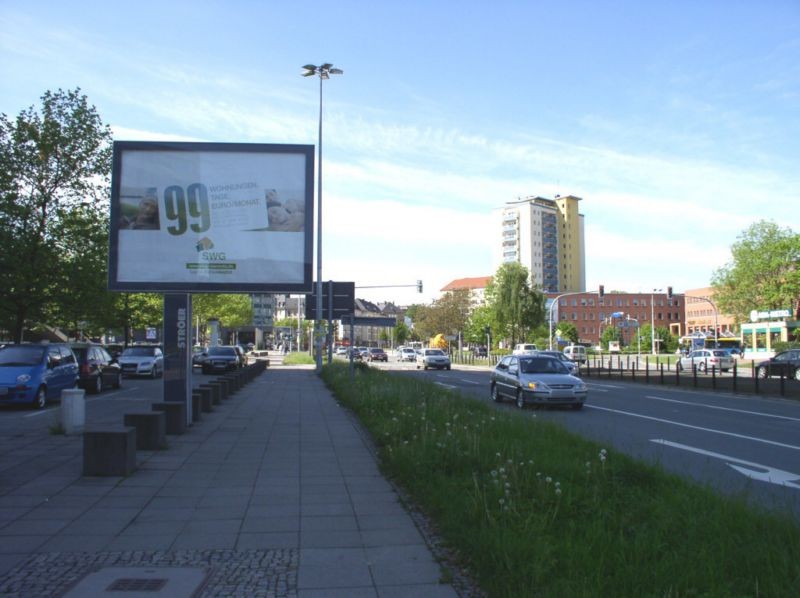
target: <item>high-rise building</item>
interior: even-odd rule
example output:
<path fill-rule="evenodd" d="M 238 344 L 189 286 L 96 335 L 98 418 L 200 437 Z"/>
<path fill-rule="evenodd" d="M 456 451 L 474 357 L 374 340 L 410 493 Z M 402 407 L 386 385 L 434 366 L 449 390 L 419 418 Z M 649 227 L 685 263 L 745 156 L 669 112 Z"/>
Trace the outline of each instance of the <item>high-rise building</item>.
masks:
<path fill-rule="evenodd" d="M 581 198 L 570 195 L 553 199 L 530 197 L 507 203 L 503 206 L 492 211 L 496 224 L 494 230 L 499 232 L 499 240 L 495 247 L 494 264 L 495 270 L 505 262 L 519 262 L 529 270 L 532 284 L 549 293 L 585 291 L 585 263 L 584 216 L 579 213 L 578 203 Z"/>

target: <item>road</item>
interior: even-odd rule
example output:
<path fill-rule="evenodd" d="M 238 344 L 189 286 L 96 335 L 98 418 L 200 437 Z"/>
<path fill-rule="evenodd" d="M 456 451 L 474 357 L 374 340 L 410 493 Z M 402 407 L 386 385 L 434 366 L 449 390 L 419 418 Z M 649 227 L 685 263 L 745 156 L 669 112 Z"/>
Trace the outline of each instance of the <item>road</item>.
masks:
<path fill-rule="evenodd" d="M 668 470 L 732 495 L 744 495 L 764 507 L 790 511 L 800 518 L 800 402 L 787 399 L 719 393 L 669 387 L 587 379 L 589 398 L 582 412 L 569 409 L 527 409 L 519 415 L 557 422 L 572 431 L 636 458 L 661 465 Z M 380 367 L 427 379 L 453 390 L 489 402 L 489 370 L 454 365 L 451 371 L 418 370 L 411 364 L 401 364 L 394 361 Z M 502 409 L 519 410 L 509 401 L 496 407 Z"/>

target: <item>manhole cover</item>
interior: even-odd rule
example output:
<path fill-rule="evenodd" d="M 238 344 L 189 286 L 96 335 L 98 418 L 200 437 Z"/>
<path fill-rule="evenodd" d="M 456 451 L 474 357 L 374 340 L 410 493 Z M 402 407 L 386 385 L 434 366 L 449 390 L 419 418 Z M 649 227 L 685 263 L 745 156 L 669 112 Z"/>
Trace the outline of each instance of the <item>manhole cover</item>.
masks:
<path fill-rule="evenodd" d="M 206 579 L 208 572 L 205 568 L 189 567 L 107 567 L 87 575 L 63 596 L 70 598 L 81 598 L 111 596 L 119 598 L 153 598 L 157 596 L 168 596 L 172 598 L 191 598 L 202 586 Z"/>

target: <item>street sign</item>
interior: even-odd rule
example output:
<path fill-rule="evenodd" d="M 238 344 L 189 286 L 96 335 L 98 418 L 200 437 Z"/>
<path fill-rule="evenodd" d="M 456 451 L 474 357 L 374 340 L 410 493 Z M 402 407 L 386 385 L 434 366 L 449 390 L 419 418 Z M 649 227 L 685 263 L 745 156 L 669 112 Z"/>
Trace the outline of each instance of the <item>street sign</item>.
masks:
<path fill-rule="evenodd" d="M 350 325 L 352 319 L 352 325 L 357 326 L 390 327 L 394 327 L 397 323 L 396 318 L 392 317 L 364 317 L 342 316 L 341 320 L 343 324 Z"/>
<path fill-rule="evenodd" d="M 322 305 L 322 313 L 319 319 L 339 319 L 343 316 L 354 313 L 355 297 L 355 282 L 339 282 L 329 281 L 323 282 Z M 305 320 L 316 320 L 316 284 L 314 288 L 314 293 L 306 295 L 305 310 Z M 332 315 L 329 309 L 331 294 L 333 300 L 332 304 L 333 308 Z"/>

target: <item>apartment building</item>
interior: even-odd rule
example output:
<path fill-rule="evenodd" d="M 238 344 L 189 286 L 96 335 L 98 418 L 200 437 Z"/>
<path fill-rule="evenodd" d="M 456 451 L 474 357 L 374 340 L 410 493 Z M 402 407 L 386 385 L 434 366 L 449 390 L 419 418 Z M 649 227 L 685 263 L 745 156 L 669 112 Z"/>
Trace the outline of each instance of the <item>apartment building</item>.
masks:
<path fill-rule="evenodd" d="M 495 224 L 493 228 L 499 235 L 493 258 L 495 270 L 506 262 L 519 262 L 530 271 L 531 284 L 551 293 L 576 292 L 585 290 L 585 262 L 584 217 L 578 210 L 581 198 L 569 195 L 552 199 L 540 197 L 530 197 L 509 202 L 491 212 Z"/>

